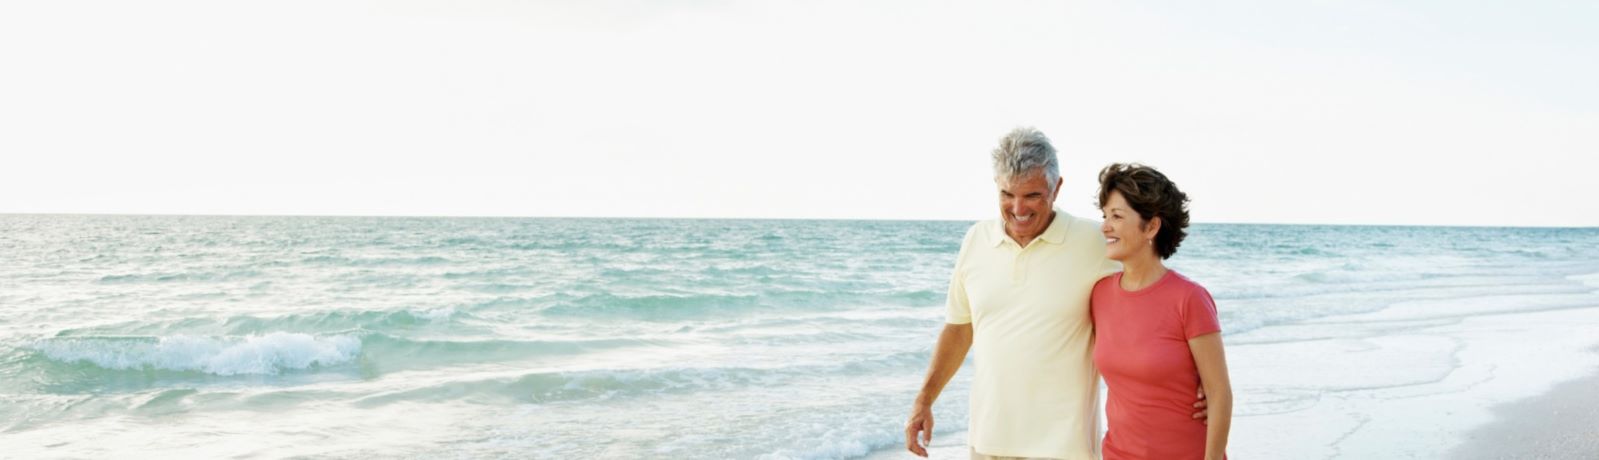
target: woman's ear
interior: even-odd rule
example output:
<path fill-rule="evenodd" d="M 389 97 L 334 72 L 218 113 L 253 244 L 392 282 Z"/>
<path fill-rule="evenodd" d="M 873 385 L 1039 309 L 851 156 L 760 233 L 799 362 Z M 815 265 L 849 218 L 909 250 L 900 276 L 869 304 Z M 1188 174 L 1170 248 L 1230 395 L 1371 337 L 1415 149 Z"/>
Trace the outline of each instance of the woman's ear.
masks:
<path fill-rule="evenodd" d="M 1143 231 L 1145 239 L 1152 241 L 1159 232 L 1162 224 L 1161 217 L 1156 216 L 1148 220 Z"/>

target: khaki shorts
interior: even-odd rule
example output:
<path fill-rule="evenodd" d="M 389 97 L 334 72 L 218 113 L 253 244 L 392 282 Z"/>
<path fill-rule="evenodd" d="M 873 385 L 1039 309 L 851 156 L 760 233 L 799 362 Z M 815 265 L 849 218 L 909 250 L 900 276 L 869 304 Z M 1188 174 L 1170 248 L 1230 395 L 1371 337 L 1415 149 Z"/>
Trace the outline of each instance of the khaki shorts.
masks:
<path fill-rule="evenodd" d="M 1051 459 L 1036 458 L 1014 457 L 991 456 L 980 453 L 971 448 L 971 460 L 1049 460 Z"/>

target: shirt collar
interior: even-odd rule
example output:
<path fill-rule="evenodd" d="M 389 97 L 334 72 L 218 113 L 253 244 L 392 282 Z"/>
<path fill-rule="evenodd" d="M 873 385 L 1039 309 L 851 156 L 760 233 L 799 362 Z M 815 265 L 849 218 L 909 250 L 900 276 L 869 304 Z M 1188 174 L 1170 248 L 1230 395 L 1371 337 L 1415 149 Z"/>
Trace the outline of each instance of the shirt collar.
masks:
<path fill-rule="evenodd" d="M 1054 218 L 1044 232 L 1034 239 L 1041 240 L 1051 244 L 1059 244 L 1064 242 L 1067 234 L 1067 228 L 1070 224 L 1070 215 L 1057 208 L 1052 208 Z M 996 226 L 991 235 L 990 244 L 994 247 L 998 247 L 1008 241 L 1017 244 L 1005 231 L 1005 222 L 1002 218 L 996 221 Z"/>

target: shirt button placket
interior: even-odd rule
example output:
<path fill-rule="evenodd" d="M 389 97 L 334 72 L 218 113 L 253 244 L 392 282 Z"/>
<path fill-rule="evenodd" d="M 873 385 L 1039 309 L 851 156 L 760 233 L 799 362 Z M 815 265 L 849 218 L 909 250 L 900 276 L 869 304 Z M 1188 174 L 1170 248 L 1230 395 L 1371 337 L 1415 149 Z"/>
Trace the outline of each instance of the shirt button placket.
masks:
<path fill-rule="evenodd" d="M 1027 252 L 1026 248 L 1022 248 L 1014 258 L 1012 270 L 1012 278 L 1013 284 L 1021 284 L 1026 280 L 1025 263 Z"/>

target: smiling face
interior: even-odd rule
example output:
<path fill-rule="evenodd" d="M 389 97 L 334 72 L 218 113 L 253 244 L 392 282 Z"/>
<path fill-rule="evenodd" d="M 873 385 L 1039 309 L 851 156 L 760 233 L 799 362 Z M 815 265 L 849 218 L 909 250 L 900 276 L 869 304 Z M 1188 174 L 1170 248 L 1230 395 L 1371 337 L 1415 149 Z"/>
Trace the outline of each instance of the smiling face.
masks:
<path fill-rule="evenodd" d="M 1007 234 L 1025 247 L 1031 240 L 1044 232 L 1053 218 L 1052 207 L 1062 180 L 1058 179 L 1051 185 L 1043 171 L 1034 171 L 1027 174 L 1012 177 L 1008 179 L 995 179 L 999 190 L 1001 213 Z"/>
<path fill-rule="evenodd" d="M 1160 229 L 1159 217 L 1147 222 L 1130 206 L 1120 191 L 1111 191 L 1102 209 L 1103 217 L 1102 232 L 1107 240 L 1107 258 L 1121 262 L 1129 258 L 1146 255 L 1154 257 L 1155 251 L 1152 241 Z"/>

